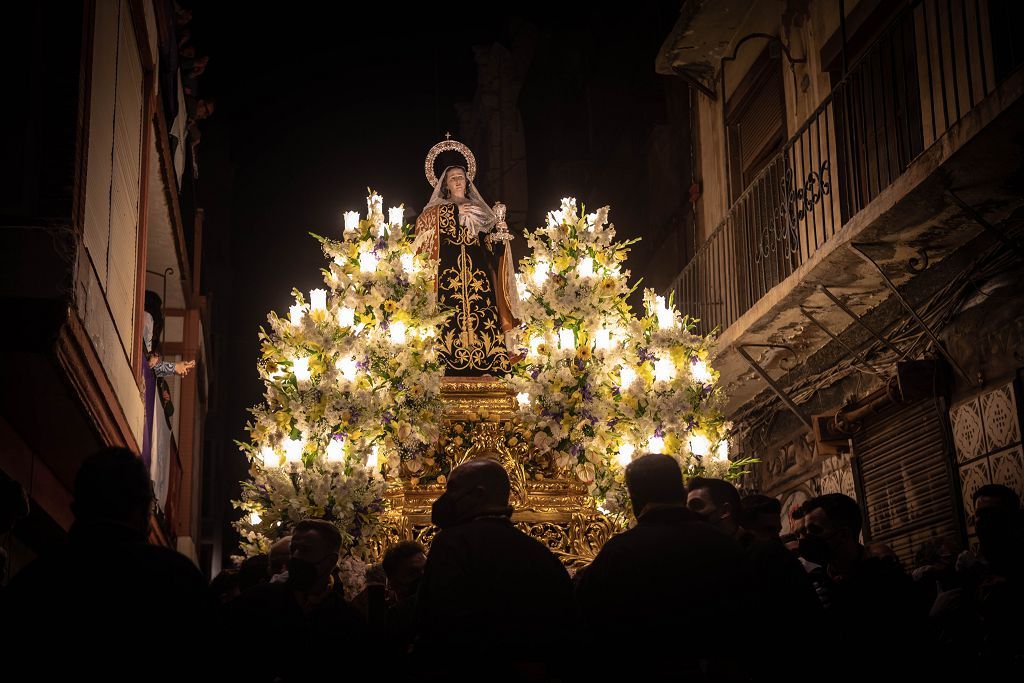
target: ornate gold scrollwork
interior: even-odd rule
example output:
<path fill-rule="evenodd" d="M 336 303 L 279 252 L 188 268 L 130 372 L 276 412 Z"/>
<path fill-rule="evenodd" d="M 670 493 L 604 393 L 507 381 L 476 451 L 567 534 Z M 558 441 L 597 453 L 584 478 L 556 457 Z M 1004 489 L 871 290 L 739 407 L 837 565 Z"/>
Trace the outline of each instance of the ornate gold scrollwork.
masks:
<path fill-rule="evenodd" d="M 453 468 L 476 457 L 491 457 L 501 463 L 509 474 L 512 490 L 513 522 L 527 534 L 545 544 L 572 572 L 590 563 L 605 541 L 621 529 L 615 521 L 596 510 L 582 483 L 554 466 L 550 459 L 540 456 L 532 445 L 531 436 L 516 418 L 515 398 L 499 379 L 482 377 L 445 379 L 442 384 L 445 423 L 437 446 L 422 471 L 413 476 L 407 472 L 389 494 L 389 528 L 386 540 L 413 539 L 428 545 L 438 530 L 430 522 L 431 504 L 443 491 L 446 478 Z"/>

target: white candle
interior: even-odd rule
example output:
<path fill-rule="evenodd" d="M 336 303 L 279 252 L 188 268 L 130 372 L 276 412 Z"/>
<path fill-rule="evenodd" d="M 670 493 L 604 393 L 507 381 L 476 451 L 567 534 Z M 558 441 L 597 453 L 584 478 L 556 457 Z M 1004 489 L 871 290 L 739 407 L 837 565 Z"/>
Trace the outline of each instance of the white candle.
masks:
<path fill-rule="evenodd" d="M 709 453 L 711 445 L 709 439 L 702 434 L 692 434 L 689 439 L 689 447 L 692 454 L 699 457 L 705 456 Z"/>
<path fill-rule="evenodd" d="M 358 229 L 359 213 L 355 211 L 347 211 L 343 214 L 345 226 L 344 230 L 346 233 L 354 231 Z"/>
<path fill-rule="evenodd" d="M 278 453 L 273 450 L 270 446 L 263 446 L 260 453 L 264 468 L 277 468 L 280 464 L 280 457 Z"/>
<path fill-rule="evenodd" d="M 722 461 L 727 461 L 729 458 L 729 452 L 730 452 L 728 439 L 724 438 L 718 443 L 717 454 L 717 460 Z"/>
<path fill-rule="evenodd" d="M 350 382 L 355 381 L 358 369 L 356 360 L 354 356 L 341 357 L 336 362 L 336 367 L 337 369 L 345 380 Z"/>
<path fill-rule="evenodd" d="M 656 296 L 655 312 L 660 329 L 669 329 L 675 326 L 675 318 L 672 310 L 667 308 L 665 302 L 665 297 L 661 296 Z"/>
<path fill-rule="evenodd" d="M 567 350 L 575 350 L 575 335 L 571 329 L 560 328 L 559 333 L 559 342 L 560 348 Z"/>
<path fill-rule="evenodd" d="M 360 252 L 359 257 L 360 270 L 364 273 L 372 273 L 376 272 L 378 261 L 376 255 L 372 252 Z"/>
<path fill-rule="evenodd" d="M 344 457 L 344 445 L 342 440 L 334 438 L 332 438 L 326 449 L 327 462 L 332 463 L 339 463 L 343 461 Z"/>
<path fill-rule="evenodd" d="M 302 454 L 305 447 L 305 439 L 294 439 L 288 438 L 283 441 L 286 460 L 290 463 L 296 463 L 301 462 Z"/>
<path fill-rule="evenodd" d="M 619 446 L 617 459 L 620 465 L 624 467 L 630 464 L 632 461 L 635 450 L 634 444 L 624 443 Z"/>
<path fill-rule="evenodd" d="M 676 371 L 674 363 L 669 358 L 665 358 L 655 361 L 654 368 L 655 381 L 668 382 L 672 380 L 675 376 Z"/>
<path fill-rule="evenodd" d="M 599 328 L 596 333 L 595 338 L 596 348 L 603 350 L 607 350 L 612 348 L 612 344 L 610 332 L 607 328 Z"/>
<path fill-rule="evenodd" d="M 585 257 L 579 261 L 577 268 L 578 275 L 581 277 L 588 278 L 593 277 L 594 273 L 594 260 L 590 257 Z"/>
<path fill-rule="evenodd" d="M 534 283 L 538 286 L 542 286 L 548 277 L 550 265 L 545 261 L 542 260 L 535 263 L 533 275 Z"/>
<path fill-rule="evenodd" d="M 394 207 L 389 208 L 389 219 L 388 221 L 391 225 L 399 227 L 403 225 L 404 213 L 404 206 Z"/>
<path fill-rule="evenodd" d="M 633 383 L 636 378 L 636 372 L 631 367 L 623 366 L 620 370 L 620 390 L 626 390 Z"/>
<path fill-rule="evenodd" d="M 343 307 L 338 310 L 338 322 L 341 327 L 352 327 L 354 324 L 354 309 L 350 307 Z"/>
<path fill-rule="evenodd" d="M 310 290 L 310 308 L 311 312 L 317 311 L 322 312 L 326 311 L 326 291 L 321 288 Z"/>
<path fill-rule="evenodd" d="M 400 256 L 400 263 L 404 273 L 411 274 L 415 272 L 414 254 L 405 253 Z"/>
<path fill-rule="evenodd" d="M 526 392 L 522 392 L 517 394 L 517 400 L 520 406 L 526 408 L 530 403 L 530 394 Z"/>
<path fill-rule="evenodd" d="M 298 304 L 290 306 L 290 321 L 292 325 L 297 327 L 302 325 L 305 311 L 303 306 Z"/>
<path fill-rule="evenodd" d="M 298 357 L 293 360 L 293 372 L 296 378 L 300 382 L 308 382 L 311 378 L 311 371 L 309 367 L 309 358 L 304 356 Z"/>
<path fill-rule="evenodd" d="M 378 466 L 378 444 L 373 444 L 371 451 L 367 459 L 366 466 L 367 468 L 375 470 Z"/>
<path fill-rule="evenodd" d="M 405 323 L 398 321 L 394 321 L 390 323 L 389 330 L 390 338 L 392 343 L 398 345 L 406 343 L 406 331 L 407 329 Z"/>
<path fill-rule="evenodd" d="M 713 380 L 710 370 L 706 363 L 699 360 L 691 364 L 691 372 L 693 379 L 701 384 L 711 384 Z"/>
<path fill-rule="evenodd" d="M 647 449 L 649 453 L 660 454 L 664 452 L 664 441 L 663 437 L 653 436 L 648 439 Z"/>

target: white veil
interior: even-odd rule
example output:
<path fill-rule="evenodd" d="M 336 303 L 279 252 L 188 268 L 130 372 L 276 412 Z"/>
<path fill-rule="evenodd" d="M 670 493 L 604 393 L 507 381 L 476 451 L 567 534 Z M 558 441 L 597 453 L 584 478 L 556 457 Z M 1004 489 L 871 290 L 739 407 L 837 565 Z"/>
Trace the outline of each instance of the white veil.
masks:
<path fill-rule="evenodd" d="M 479 233 L 488 233 L 496 223 L 497 219 L 492 210 L 482 198 L 479 192 L 467 174 L 466 201 L 474 207 L 472 224 Z M 446 186 L 446 179 L 449 171 L 456 168 L 466 171 L 462 166 L 453 165 L 445 168 L 434 188 L 430 199 L 423 210 L 442 204 L 453 203 Z"/>

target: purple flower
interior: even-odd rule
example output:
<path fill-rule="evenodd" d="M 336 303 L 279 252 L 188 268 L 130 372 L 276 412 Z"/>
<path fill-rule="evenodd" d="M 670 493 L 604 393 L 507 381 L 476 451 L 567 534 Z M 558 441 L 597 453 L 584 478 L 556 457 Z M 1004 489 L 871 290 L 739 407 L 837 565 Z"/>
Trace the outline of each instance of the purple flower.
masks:
<path fill-rule="evenodd" d="M 532 380 L 536 380 L 541 372 L 541 367 L 539 366 L 535 366 L 533 370 L 530 372 Z"/>
<path fill-rule="evenodd" d="M 649 361 L 656 360 L 656 356 L 655 356 L 645 347 L 638 347 L 638 358 L 642 361 Z"/>
<path fill-rule="evenodd" d="M 663 428 L 659 427 L 655 430 L 654 435 L 655 437 L 662 438 L 664 437 L 664 433 Z"/>

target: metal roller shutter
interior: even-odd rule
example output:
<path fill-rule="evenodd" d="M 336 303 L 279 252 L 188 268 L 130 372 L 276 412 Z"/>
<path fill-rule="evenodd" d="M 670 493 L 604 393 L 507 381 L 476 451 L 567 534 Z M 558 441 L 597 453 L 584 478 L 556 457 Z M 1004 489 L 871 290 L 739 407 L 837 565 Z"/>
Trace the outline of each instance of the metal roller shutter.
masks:
<path fill-rule="evenodd" d="M 916 403 L 895 406 L 865 420 L 863 428 L 854 439 L 854 450 L 863 507 L 866 513 L 864 534 L 865 542 L 884 542 L 894 550 L 908 569 L 914 565 L 914 555 L 925 541 L 946 536 L 960 543 L 962 536 L 957 508 L 957 484 L 951 469 L 951 459 L 944 416 L 946 412 L 941 401 L 927 399 Z"/>

